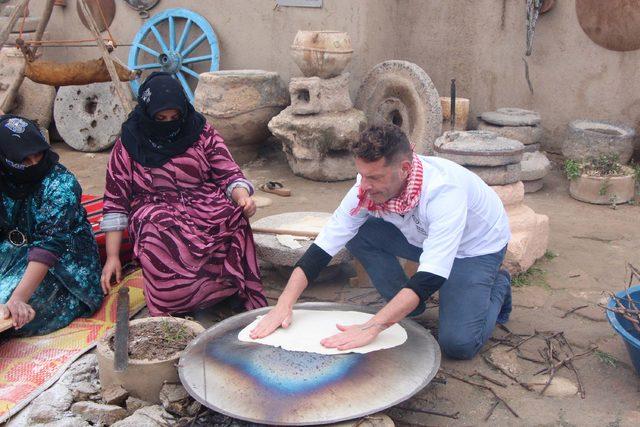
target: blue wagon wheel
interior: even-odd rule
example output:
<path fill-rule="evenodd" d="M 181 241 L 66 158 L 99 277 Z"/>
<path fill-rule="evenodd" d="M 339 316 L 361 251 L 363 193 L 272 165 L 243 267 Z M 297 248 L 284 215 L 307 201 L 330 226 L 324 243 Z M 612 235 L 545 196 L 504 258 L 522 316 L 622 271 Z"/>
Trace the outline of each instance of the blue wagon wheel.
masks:
<path fill-rule="evenodd" d="M 180 81 L 189 99 L 193 103 L 194 96 L 193 91 L 202 72 L 215 71 L 219 69 L 219 49 L 217 37 L 213 29 L 206 19 L 200 15 L 189 10 L 181 8 L 175 8 L 166 10 L 154 16 L 143 25 L 135 36 L 129 54 L 128 65 L 131 70 L 142 70 L 143 73 L 139 79 L 131 81 L 131 87 L 136 95 L 141 82 L 151 71 L 163 71 L 171 73 Z"/>

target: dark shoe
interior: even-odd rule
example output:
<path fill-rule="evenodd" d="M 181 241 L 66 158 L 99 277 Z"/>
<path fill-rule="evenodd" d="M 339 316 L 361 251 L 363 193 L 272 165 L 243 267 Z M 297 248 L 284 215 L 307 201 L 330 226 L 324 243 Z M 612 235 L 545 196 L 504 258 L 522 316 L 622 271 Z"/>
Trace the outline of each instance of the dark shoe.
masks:
<path fill-rule="evenodd" d="M 500 270 L 498 274 L 503 275 L 505 278 L 508 285 L 507 293 L 503 302 L 501 309 L 497 318 L 497 324 L 504 324 L 508 322 L 510 314 L 512 310 L 512 303 L 511 282 L 511 278 L 509 273 L 505 270 Z"/>

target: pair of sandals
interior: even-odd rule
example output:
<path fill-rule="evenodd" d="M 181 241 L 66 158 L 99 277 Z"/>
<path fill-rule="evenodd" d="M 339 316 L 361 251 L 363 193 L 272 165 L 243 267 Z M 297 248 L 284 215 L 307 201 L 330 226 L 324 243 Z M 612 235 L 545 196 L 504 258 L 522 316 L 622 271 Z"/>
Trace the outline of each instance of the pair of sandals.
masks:
<path fill-rule="evenodd" d="M 262 191 L 284 197 L 288 197 L 291 196 L 291 190 L 284 187 L 282 183 L 275 181 L 269 181 L 264 184 L 260 185 L 259 188 Z"/>

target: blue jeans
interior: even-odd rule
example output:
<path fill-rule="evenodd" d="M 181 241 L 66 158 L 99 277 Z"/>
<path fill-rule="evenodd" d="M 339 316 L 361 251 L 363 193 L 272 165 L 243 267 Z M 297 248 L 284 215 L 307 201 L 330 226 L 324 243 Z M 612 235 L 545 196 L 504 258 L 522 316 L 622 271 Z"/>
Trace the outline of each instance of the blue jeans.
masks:
<path fill-rule="evenodd" d="M 439 342 L 443 352 L 451 358 L 462 359 L 472 359 L 491 336 L 500 313 L 500 323 L 506 322 L 511 308 L 511 289 L 509 273 L 500 269 L 506 251 L 506 247 L 496 253 L 467 258 L 455 258 L 449 278 L 439 290 Z M 346 245 L 351 254 L 361 262 L 378 291 L 388 302 L 404 287 L 408 279 L 397 258 L 402 258 L 418 262 L 422 252 L 421 248 L 411 245 L 397 227 L 379 218 L 370 218 L 360 228 L 357 235 Z M 421 314 L 425 308 L 423 303 L 411 315 Z"/>

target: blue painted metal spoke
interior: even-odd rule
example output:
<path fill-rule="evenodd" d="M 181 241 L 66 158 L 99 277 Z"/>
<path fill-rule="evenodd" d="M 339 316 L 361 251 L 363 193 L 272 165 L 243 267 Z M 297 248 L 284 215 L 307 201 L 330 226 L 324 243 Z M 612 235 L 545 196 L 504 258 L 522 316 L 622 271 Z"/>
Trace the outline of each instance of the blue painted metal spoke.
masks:
<path fill-rule="evenodd" d="M 155 69 L 159 69 L 163 66 L 161 64 L 157 63 L 151 63 L 147 64 L 139 65 L 132 67 L 132 69 L 137 70 L 144 70 Z"/>
<path fill-rule="evenodd" d="M 186 56 L 189 54 L 206 38 L 206 34 L 202 34 L 195 40 L 183 51 L 180 53 L 184 56 Z"/>
<path fill-rule="evenodd" d="M 169 48 L 172 50 L 176 49 L 175 48 L 175 20 L 173 16 L 169 16 L 168 20 L 169 24 Z"/>
<path fill-rule="evenodd" d="M 198 79 L 199 78 L 199 74 L 187 67 L 183 66 L 181 68 L 181 72 L 184 72 Z"/>
<path fill-rule="evenodd" d="M 211 60 L 212 56 L 210 55 L 203 55 L 205 56 L 194 57 L 186 59 L 185 58 L 182 62 L 183 65 L 186 64 L 194 63 Z"/>
<path fill-rule="evenodd" d="M 185 24 L 182 35 L 176 48 L 177 51 L 181 51 L 181 50 L 185 43 L 191 27 L 192 23 L 193 22 L 189 19 L 188 19 Z"/>
<path fill-rule="evenodd" d="M 193 102 L 194 96 L 194 95 L 189 86 L 184 76 L 181 72 L 177 72 L 176 74 L 178 79 L 181 83 L 182 84 L 184 89 L 185 89 L 185 92 L 191 101 Z"/>
<path fill-rule="evenodd" d="M 177 8 L 167 10 L 149 19 L 140 29 L 136 35 L 129 53 L 128 65 L 131 69 L 147 71 L 152 70 L 162 70 L 173 74 L 181 84 L 191 102 L 194 98 L 193 89 L 199 78 L 198 72 L 186 66 L 188 64 L 197 64 L 209 62 L 208 71 L 217 71 L 219 66 L 219 52 L 218 41 L 215 33 L 205 18 L 187 9 Z M 132 88 L 136 94 L 144 76 L 131 82 Z M 203 48 L 197 49 L 202 45 L 206 46 L 207 53 L 203 52 Z M 182 30 L 178 29 L 182 23 Z M 163 32 L 168 33 L 164 37 Z"/>
<path fill-rule="evenodd" d="M 161 54 L 158 52 L 142 44 L 137 43 L 134 47 L 145 51 L 150 54 L 157 57 Z"/>

